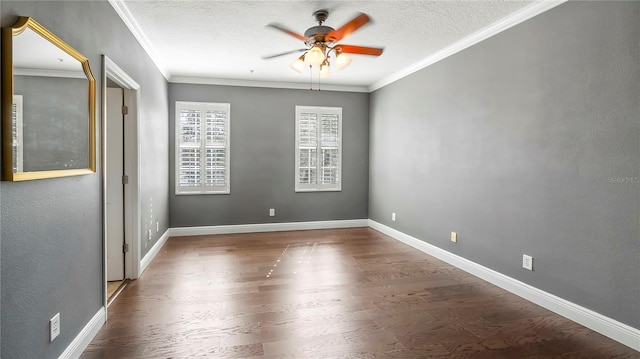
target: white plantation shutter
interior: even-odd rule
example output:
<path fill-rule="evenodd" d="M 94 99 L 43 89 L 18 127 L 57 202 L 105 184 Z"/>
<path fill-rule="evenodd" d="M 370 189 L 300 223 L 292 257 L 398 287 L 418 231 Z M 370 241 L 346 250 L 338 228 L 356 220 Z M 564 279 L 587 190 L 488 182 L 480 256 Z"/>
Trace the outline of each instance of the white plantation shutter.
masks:
<path fill-rule="evenodd" d="M 229 146 L 230 104 L 213 103 L 183 102 L 177 101 L 176 106 L 176 194 L 219 193 L 229 193 Z"/>
<path fill-rule="evenodd" d="M 321 140 L 321 184 L 338 184 L 338 168 L 339 164 L 338 160 L 339 156 L 339 116 L 336 114 L 323 114 L 321 122 L 322 123 Z"/>
<path fill-rule="evenodd" d="M 12 112 L 12 146 L 13 160 L 12 167 L 14 173 L 19 172 L 23 172 L 23 95 L 13 95 Z"/>
<path fill-rule="evenodd" d="M 179 143 L 177 149 L 178 162 L 177 169 L 178 176 L 177 185 L 177 189 L 186 188 L 200 189 L 200 182 L 201 167 L 200 163 L 201 111 L 187 108 L 180 108 L 179 111 L 176 103 L 176 109 L 179 114 L 177 132 L 179 135 Z"/>
<path fill-rule="evenodd" d="M 341 191 L 341 126 L 342 108 L 296 106 L 296 169 L 295 190 L 299 192 L 306 191 Z"/>
<path fill-rule="evenodd" d="M 205 136 L 206 136 L 205 145 L 205 172 L 204 185 L 207 187 L 225 187 L 227 183 L 227 133 L 228 111 L 211 111 L 206 111 Z"/>
<path fill-rule="evenodd" d="M 318 117 L 316 113 L 300 113 L 298 118 L 299 124 L 299 147 L 297 151 L 299 155 L 298 176 L 299 183 L 309 184 L 313 184 L 317 183 L 317 147 Z"/>

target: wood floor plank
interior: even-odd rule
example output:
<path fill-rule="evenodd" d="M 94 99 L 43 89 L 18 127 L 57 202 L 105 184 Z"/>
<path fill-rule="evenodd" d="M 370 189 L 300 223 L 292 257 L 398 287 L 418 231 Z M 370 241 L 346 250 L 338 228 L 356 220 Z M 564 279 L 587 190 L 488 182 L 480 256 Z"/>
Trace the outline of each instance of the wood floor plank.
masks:
<path fill-rule="evenodd" d="M 176 237 L 169 239 L 142 277 L 130 283 L 108 309 L 109 319 L 83 354 L 82 358 L 360 358 L 562 358 L 566 359 L 607 358 L 640 358 L 640 353 L 434 258 L 367 228 Z"/>

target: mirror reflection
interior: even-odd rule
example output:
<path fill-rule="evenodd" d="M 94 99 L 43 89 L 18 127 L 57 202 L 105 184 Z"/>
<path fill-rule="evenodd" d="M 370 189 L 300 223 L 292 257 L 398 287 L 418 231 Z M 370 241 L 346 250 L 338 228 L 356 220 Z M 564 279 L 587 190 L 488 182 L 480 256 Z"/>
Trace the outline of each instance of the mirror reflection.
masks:
<path fill-rule="evenodd" d="M 11 146 L 10 169 L 5 162 L 3 166 L 3 180 L 19 180 L 56 177 L 90 173 L 95 171 L 95 153 L 93 149 L 95 96 L 94 91 L 94 81 L 85 58 L 30 18 L 21 18 L 12 29 L 12 43 L 11 54 L 13 89 L 11 96 L 10 124 L 11 136 L 3 135 L 4 149 L 8 147 L 6 142 L 10 141 Z M 3 121 L 7 121 L 7 111 L 3 110 Z M 3 105 L 8 102 L 4 98 L 6 92 L 3 88 Z M 6 163 L 10 158 L 5 154 L 3 158 Z M 8 128 L 6 123 L 2 125 L 6 132 Z"/>
<path fill-rule="evenodd" d="M 80 62 L 69 55 L 28 28 L 14 38 L 13 62 L 14 66 L 14 97 L 17 97 L 21 114 L 14 119 L 14 172 L 22 172 L 67 169 L 79 169 L 88 167 L 88 138 L 87 103 L 88 93 L 87 80 Z"/>

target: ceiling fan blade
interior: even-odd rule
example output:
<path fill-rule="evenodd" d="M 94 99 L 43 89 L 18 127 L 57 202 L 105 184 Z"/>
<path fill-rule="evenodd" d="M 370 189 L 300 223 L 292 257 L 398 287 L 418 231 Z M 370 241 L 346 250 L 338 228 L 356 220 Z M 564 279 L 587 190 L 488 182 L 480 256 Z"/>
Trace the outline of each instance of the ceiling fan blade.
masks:
<path fill-rule="evenodd" d="M 380 56 L 383 52 L 383 48 L 365 47 L 361 46 L 347 45 L 337 45 L 333 48 L 338 51 L 344 53 L 359 54 L 363 55 Z"/>
<path fill-rule="evenodd" d="M 294 53 L 304 52 L 308 50 L 304 48 L 302 49 L 298 49 L 285 52 L 267 56 L 263 56 L 262 59 L 269 59 L 278 57 L 291 54 Z"/>
<path fill-rule="evenodd" d="M 286 28 L 286 27 L 276 23 L 271 23 L 266 26 L 276 29 L 305 42 L 309 41 L 310 40 L 306 37 Z"/>
<path fill-rule="evenodd" d="M 369 16 L 363 13 L 361 13 L 350 21 L 338 29 L 330 31 L 326 36 L 329 42 L 338 42 L 345 38 L 352 33 L 369 22 L 370 22 Z"/>

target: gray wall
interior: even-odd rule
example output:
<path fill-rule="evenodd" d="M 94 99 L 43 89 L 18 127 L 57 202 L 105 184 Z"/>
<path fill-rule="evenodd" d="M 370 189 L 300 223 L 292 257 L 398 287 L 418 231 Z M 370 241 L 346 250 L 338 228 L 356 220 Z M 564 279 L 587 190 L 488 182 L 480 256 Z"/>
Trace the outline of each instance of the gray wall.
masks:
<path fill-rule="evenodd" d="M 103 290 L 102 273 L 103 265 L 101 176 L 100 172 L 92 175 L 12 183 L 0 182 L 1 252 L 1 330 L 2 344 L 0 355 L 4 358 L 57 358 L 101 307 Z M 167 83 L 107 1 L 20 1 L 12 2 L 3 0 L 0 21 L 3 27 L 12 25 L 18 15 L 31 16 L 90 59 L 91 70 L 97 79 L 98 114 L 100 109 L 101 87 L 101 55 L 106 54 L 141 85 L 140 147 L 142 216 L 144 227 L 149 226 L 151 214 L 159 219 L 162 227 L 160 233 L 154 235 L 154 242 L 168 226 L 168 142 Z M 59 311 L 61 315 L 61 334 L 53 343 L 49 343 L 48 320 Z"/>
<path fill-rule="evenodd" d="M 87 79 L 54 77 L 28 76 L 14 76 L 14 95 L 23 95 L 23 171 L 35 171 L 88 168 L 88 133 L 89 129 L 87 112 L 88 84 Z"/>
<path fill-rule="evenodd" d="M 640 329 L 640 243 L 640 47 L 640 2 L 569 2 L 377 91 L 371 96 L 370 151 L 370 218 L 497 271 L 632 326 Z M 534 256 L 534 272 L 521 269 L 522 253 Z M 449 231 L 458 231 L 458 244 L 449 242 Z M 397 212 L 397 222 L 390 222 L 390 212 Z"/>
<path fill-rule="evenodd" d="M 368 94 L 339 92 L 182 84 L 169 84 L 170 140 L 171 147 L 170 160 L 170 222 L 172 227 L 331 220 L 367 218 L 368 204 Z M 198 101 L 231 103 L 230 195 L 175 195 L 174 183 L 175 101 Z M 343 107 L 343 168 L 341 192 L 306 193 L 295 193 L 294 189 L 295 105 Z M 276 217 L 268 217 L 268 208 L 276 208 Z"/>

